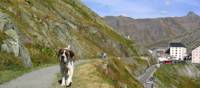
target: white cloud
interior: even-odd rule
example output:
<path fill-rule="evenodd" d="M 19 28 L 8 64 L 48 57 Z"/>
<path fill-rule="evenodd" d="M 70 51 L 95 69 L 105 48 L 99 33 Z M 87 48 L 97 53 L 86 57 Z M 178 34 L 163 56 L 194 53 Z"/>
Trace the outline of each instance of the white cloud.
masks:
<path fill-rule="evenodd" d="M 199 7 L 200 7 L 200 0 L 175 0 L 176 2 L 181 3 L 182 3 L 194 6 Z"/>
<path fill-rule="evenodd" d="M 164 10 L 160 11 L 160 13 L 164 15 L 168 14 L 168 11 Z"/>
<path fill-rule="evenodd" d="M 166 0 L 163 2 L 167 5 L 169 5 L 173 2 L 170 0 Z"/>
<path fill-rule="evenodd" d="M 181 3 L 194 6 L 199 7 L 200 7 L 200 0 L 163 0 L 165 4 L 166 5 L 170 5 L 174 3 Z"/>
<path fill-rule="evenodd" d="M 154 8 L 150 6 L 146 5 L 147 4 L 149 3 L 145 3 L 140 1 L 124 0 L 83 0 L 89 2 L 93 2 L 102 6 L 102 5 L 107 7 L 111 9 L 111 12 L 109 12 L 113 15 L 117 15 L 130 16 L 130 14 L 147 14 L 151 13 L 156 12 Z M 104 14 L 103 15 L 104 17 Z"/>
<path fill-rule="evenodd" d="M 124 13 L 120 14 L 123 16 L 128 16 L 128 14 Z"/>
<path fill-rule="evenodd" d="M 182 8 L 186 8 L 190 9 L 192 7 L 200 7 L 200 0 L 83 0 L 83 1 L 93 5 L 90 6 L 92 6 L 96 9 L 92 9 L 94 10 L 99 14 L 102 16 L 112 15 L 115 16 L 121 15 L 126 16 L 130 16 L 136 18 L 153 17 L 157 17 L 172 16 L 178 16 L 181 14 L 177 14 L 184 11 L 186 9 L 179 9 Z M 178 8 L 176 8 L 177 5 Z M 188 7 L 184 7 L 185 6 L 186 6 Z M 175 9 L 172 8 L 174 8 L 175 6 Z M 102 9 L 99 9 L 100 8 Z"/>
<path fill-rule="evenodd" d="M 108 6 L 113 6 L 118 5 L 123 2 L 125 2 L 125 0 L 82 0 L 85 1 L 90 2 L 94 2 L 101 5 Z"/>

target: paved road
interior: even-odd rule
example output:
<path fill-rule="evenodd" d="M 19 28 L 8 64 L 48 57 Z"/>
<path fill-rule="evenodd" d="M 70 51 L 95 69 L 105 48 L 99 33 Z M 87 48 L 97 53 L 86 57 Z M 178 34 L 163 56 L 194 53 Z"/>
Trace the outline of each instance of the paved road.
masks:
<path fill-rule="evenodd" d="M 145 83 L 148 82 L 151 77 L 152 77 L 154 73 L 157 69 L 156 65 L 152 65 L 152 66 L 148 68 L 145 72 L 146 73 L 144 73 L 138 77 L 138 80 L 143 84 L 145 88 L 152 88 L 152 84 L 151 86 L 152 83 Z"/>
<path fill-rule="evenodd" d="M 55 74 L 59 72 L 59 67 L 60 66 L 56 65 L 54 66 L 43 68 L 42 69 L 31 72 L 24 75 L 2 85 L 0 85 L 0 88 L 50 88 L 55 80 L 54 80 L 56 76 Z M 88 60 L 84 60 L 79 61 L 76 61 L 75 65 L 77 65 L 85 62 Z"/>

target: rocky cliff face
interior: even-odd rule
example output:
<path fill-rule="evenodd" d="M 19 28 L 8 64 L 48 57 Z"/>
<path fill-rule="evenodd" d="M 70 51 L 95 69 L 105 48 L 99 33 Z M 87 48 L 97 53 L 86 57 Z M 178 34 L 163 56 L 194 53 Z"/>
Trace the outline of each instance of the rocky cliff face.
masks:
<path fill-rule="evenodd" d="M 168 43 L 172 41 L 175 41 L 182 42 L 191 49 L 197 46 L 200 42 L 199 38 L 200 36 L 200 17 L 193 12 L 189 12 L 186 16 L 180 17 L 168 17 L 164 18 L 146 19 L 135 19 L 127 17 L 119 16 L 118 17 L 110 16 L 105 17 L 104 20 L 118 32 L 125 36 L 126 35 L 130 35 L 130 36 L 133 40 L 137 41 L 138 45 L 140 45 L 143 47 L 148 48 L 162 46 L 167 46 Z"/>
<path fill-rule="evenodd" d="M 6 34 L 3 36 L 7 36 L 7 38 L 0 40 L 2 41 L 1 46 L 1 52 L 13 53 L 15 55 L 13 56 L 20 57 L 21 57 L 21 59 L 25 66 L 30 67 L 32 66 L 32 64 L 30 56 L 28 51 L 26 47 L 25 49 L 25 46 L 24 46 L 19 38 L 19 34 L 17 32 L 18 29 L 16 28 L 14 24 L 11 23 L 11 20 L 9 20 L 7 15 L 2 13 L 0 13 L 1 14 L 0 18 L 1 24 L 0 22 L 1 26 L 0 31 Z"/>
<path fill-rule="evenodd" d="M 76 53 L 76 57 L 79 59 L 94 58 L 98 57 L 102 52 L 107 52 L 109 56 L 130 56 L 137 55 L 137 52 L 132 41 L 127 40 L 116 33 L 110 27 L 105 24 L 99 16 L 94 13 L 88 8 L 83 5 L 80 1 L 62 0 L 13 0 L 3 0 L 0 4 L 0 31 L 6 34 L 9 38 L 2 39 L 1 50 L 3 52 L 14 53 L 15 56 L 21 57 L 23 61 L 26 66 L 31 66 L 31 60 L 34 62 L 40 63 L 55 59 L 56 53 L 59 48 L 63 48 L 70 44 L 72 48 Z"/>

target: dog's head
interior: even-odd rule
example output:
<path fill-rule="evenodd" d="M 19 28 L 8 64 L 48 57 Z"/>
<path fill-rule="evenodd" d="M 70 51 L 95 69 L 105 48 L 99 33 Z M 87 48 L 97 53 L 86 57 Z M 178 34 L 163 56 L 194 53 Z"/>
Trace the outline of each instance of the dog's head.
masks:
<path fill-rule="evenodd" d="M 73 60 L 74 54 L 74 52 L 68 48 L 71 48 L 68 46 L 67 48 L 61 49 L 58 51 L 58 56 L 60 61 L 66 63 L 70 60 Z"/>

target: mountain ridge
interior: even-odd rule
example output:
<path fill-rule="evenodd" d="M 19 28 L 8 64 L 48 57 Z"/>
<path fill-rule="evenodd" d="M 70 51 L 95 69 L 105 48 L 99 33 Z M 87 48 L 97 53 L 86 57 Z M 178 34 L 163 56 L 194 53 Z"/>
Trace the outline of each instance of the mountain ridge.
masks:
<path fill-rule="evenodd" d="M 104 20 L 118 32 L 122 34 L 120 35 L 130 35 L 131 39 L 136 41 L 137 43 L 137 45 L 141 45 L 141 47 L 150 48 L 163 46 L 167 46 L 168 43 L 176 41 L 184 43 L 190 50 L 198 45 L 199 44 L 190 44 L 191 41 L 194 41 L 199 42 L 198 37 L 200 37 L 200 36 L 198 36 L 200 32 L 199 33 L 200 25 L 200 17 L 193 12 L 189 12 L 186 16 L 178 17 L 166 17 L 156 18 L 140 19 L 136 19 L 128 17 L 120 16 L 110 16 L 104 17 Z M 192 37 L 190 40 L 189 37 Z"/>

